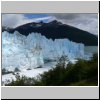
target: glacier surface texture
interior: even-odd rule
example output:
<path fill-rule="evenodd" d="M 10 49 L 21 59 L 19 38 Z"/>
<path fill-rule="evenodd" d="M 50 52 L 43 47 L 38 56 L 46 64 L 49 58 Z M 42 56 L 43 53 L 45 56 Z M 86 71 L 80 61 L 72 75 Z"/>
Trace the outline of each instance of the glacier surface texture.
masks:
<path fill-rule="evenodd" d="M 63 54 L 68 56 L 69 59 L 82 58 L 84 57 L 84 44 L 80 43 L 76 43 L 71 41 L 67 39 L 59 39 L 51 40 L 53 39 L 48 39 L 44 36 L 38 33 L 31 33 L 27 36 L 25 36 L 16 31 L 12 34 L 5 31 L 3 32 L 2 33 L 2 68 L 8 68 L 13 69 L 17 67 L 22 68 L 31 68 L 31 69 L 45 65 L 44 64 L 45 60 L 55 60 L 63 55 Z"/>

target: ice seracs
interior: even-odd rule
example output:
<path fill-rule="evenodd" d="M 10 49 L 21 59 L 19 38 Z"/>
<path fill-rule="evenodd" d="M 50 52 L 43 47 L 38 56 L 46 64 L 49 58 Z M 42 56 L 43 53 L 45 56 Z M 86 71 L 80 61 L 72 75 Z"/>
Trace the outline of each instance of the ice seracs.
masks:
<path fill-rule="evenodd" d="M 27 36 L 25 36 L 16 31 L 12 34 L 5 31 L 2 34 L 2 67 L 7 67 L 7 68 L 11 66 L 15 68 L 18 67 L 22 69 L 29 68 L 33 69 L 34 68 L 39 67 L 43 67 L 44 65 L 45 60 L 55 60 L 60 57 L 61 57 L 63 53 L 68 56 L 69 59 L 82 58 L 84 57 L 84 45 L 80 43 L 76 43 L 71 41 L 67 39 L 56 39 L 53 41 L 52 39 L 48 39 L 44 36 L 43 36 L 39 33 L 31 33 Z"/>

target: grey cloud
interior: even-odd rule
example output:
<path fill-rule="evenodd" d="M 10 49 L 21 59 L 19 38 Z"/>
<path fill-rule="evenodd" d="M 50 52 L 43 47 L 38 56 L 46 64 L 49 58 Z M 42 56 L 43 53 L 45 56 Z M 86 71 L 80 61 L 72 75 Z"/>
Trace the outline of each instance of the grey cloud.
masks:
<path fill-rule="evenodd" d="M 23 21 L 27 18 L 22 15 L 24 14 L 3 14 L 2 17 L 2 26 L 10 27 L 14 27 L 19 24 L 22 20 L 23 20 Z"/>
<path fill-rule="evenodd" d="M 24 14 L 2 14 L 2 26 L 4 26 L 14 28 L 21 25 L 32 22 L 37 22 L 42 20 L 46 20 L 51 21 L 54 19 L 52 16 L 43 17 L 39 18 L 34 18 L 30 19 L 30 18 L 24 16 Z"/>
<path fill-rule="evenodd" d="M 56 19 L 59 19 L 57 20 L 64 22 L 62 23 L 68 24 L 73 26 L 87 31 L 93 33 L 91 34 L 96 34 L 97 36 L 98 32 L 98 14 L 89 14 L 91 13 L 87 14 L 85 14 L 81 13 L 83 14 L 77 13 L 70 13 L 62 14 L 58 13 L 60 14 L 49 14 L 56 17 Z"/>
<path fill-rule="evenodd" d="M 68 14 L 50 14 L 52 15 L 59 19 L 68 19 L 69 20 L 74 19 L 79 15 L 75 14 L 70 14 L 66 13 Z"/>

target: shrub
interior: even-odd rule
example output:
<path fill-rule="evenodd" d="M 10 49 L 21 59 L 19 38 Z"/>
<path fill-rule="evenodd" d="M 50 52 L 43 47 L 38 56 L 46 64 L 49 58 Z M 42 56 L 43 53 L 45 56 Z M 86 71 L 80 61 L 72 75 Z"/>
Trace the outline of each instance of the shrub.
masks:
<path fill-rule="evenodd" d="M 9 86 L 32 86 L 35 81 L 35 79 L 33 78 L 28 78 L 24 76 L 20 76 L 19 74 L 16 74 L 15 78 L 16 76 L 16 80 L 13 80 L 9 83 L 4 85 Z"/>

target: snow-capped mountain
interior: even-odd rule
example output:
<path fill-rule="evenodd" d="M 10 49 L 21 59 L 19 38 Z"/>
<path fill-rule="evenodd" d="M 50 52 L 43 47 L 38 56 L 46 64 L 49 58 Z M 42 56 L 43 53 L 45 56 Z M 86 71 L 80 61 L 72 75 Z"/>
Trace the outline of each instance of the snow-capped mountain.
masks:
<path fill-rule="evenodd" d="M 44 65 L 45 59 L 48 60 L 55 60 L 63 55 L 63 54 L 68 56 L 69 59 L 82 58 L 84 57 L 84 44 L 78 43 L 73 42 L 67 39 L 56 39 L 53 41 L 52 39 L 48 39 L 44 36 L 38 33 L 35 33 L 33 32 L 26 36 L 21 34 L 20 33 L 16 31 L 12 34 L 8 32 L 4 31 L 3 33 L 2 31 L 2 67 L 11 67 L 12 69 L 16 67 L 25 68 L 33 68 L 37 67 L 42 66 Z"/>
<path fill-rule="evenodd" d="M 11 29 L 6 28 L 2 28 L 2 32 L 4 31 L 8 31 L 10 33 L 14 33 L 14 31 L 18 31 L 19 33 L 23 35 L 28 36 L 30 32 L 31 33 L 33 32 L 36 33 L 40 33 L 46 37 L 46 38 L 50 39 L 50 38 L 54 40 L 57 39 L 61 39 L 66 38 L 72 41 L 79 43 L 83 43 L 83 44 L 91 46 L 98 45 L 98 37 L 86 31 L 79 29 L 75 27 L 69 26 L 71 25 L 64 24 L 56 20 L 54 20 L 52 21 L 47 23 L 41 22 L 43 21 L 39 22 L 34 22 L 25 24 L 17 27 L 13 29 L 9 28 Z"/>

